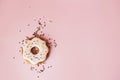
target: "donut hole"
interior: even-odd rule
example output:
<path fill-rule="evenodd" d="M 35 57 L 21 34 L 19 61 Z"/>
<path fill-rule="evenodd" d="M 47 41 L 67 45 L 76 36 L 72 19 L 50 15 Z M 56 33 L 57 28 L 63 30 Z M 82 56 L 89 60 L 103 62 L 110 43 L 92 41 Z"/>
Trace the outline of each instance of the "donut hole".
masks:
<path fill-rule="evenodd" d="M 39 53 L 39 48 L 35 46 L 36 47 L 32 47 L 31 49 L 31 53 L 35 55 Z"/>

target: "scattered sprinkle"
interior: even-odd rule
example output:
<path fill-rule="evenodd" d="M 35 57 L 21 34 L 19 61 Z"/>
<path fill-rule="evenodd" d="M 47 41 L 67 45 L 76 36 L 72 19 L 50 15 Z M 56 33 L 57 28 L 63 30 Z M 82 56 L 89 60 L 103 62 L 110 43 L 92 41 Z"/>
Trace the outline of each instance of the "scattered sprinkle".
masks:
<path fill-rule="evenodd" d="M 46 41 L 46 45 L 47 45 L 49 49 L 49 53 L 47 54 L 50 54 L 51 50 L 53 47 L 57 47 L 57 45 L 56 40 L 50 37 L 49 34 L 44 33 L 44 30 L 43 30 L 47 25 L 46 21 L 44 21 L 40 18 L 37 20 L 35 19 L 33 20 L 38 22 L 38 26 L 36 31 L 34 32 L 32 37 L 30 37 L 26 36 L 26 38 L 30 40 L 35 37 L 39 38 L 45 41 Z M 48 68 L 52 68 L 51 64 L 50 66 L 46 66 L 46 64 L 44 63 L 42 63 L 36 66 L 37 65 L 31 65 L 30 70 L 33 71 L 34 71 L 39 74 L 45 71 L 47 67 Z M 24 46 L 24 40 L 21 40 L 23 41 L 18 43 L 23 45 L 21 46 Z M 49 20 L 49 22 L 54 22 L 51 20 Z M 27 24 L 27 26 L 30 26 L 30 24 Z M 38 35 L 39 30 L 40 32 Z M 28 7 L 31 8 L 31 6 Z M 45 16 L 42 17 L 45 18 Z M 21 32 L 21 30 L 18 31 Z M 21 52 L 21 50 L 18 51 Z M 47 59 L 49 57 L 48 55 Z M 15 57 L 12 58 L 15 59 Z M 22 63 L 25 64 L 25 62 Z M 39 76 L 36 77 L 39 78 Z"/>
<path fill-rule="evenodd" d="M 51 23 L 54 21 L 50 20 L 48 21 Z"/>
<path fill-rule="evenodd" d="M 15 59 L 15 57 L 12 58 Z"/>
<path fill-rule="evenodd" d="M 39 76 L 36 77 L 39 78 Z"/>
<path fill-rule="evenodd" d="M 30 24 L 27 24 L 27 26 L 30 26 Z"/>
<path fill-rule="evenodd" d="M 21 32 L 21 30 L 18 31 Z"/>

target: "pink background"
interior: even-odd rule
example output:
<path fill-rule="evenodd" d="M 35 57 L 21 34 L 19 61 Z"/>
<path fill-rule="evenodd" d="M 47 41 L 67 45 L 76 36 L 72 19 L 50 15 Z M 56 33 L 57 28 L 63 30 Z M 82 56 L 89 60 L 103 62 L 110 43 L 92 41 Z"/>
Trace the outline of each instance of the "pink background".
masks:
<path fill-rule="evenodd" d="M 54 20 L 53 21 L 53 22 L 48 24 L 46 30 L 45 28 L 45 32 L 51 35 L 51 37 L 55 38 L 58 44 L 58 47 L 53 50 L 52 54 L 47 62 L 48 66 L 49 64 L 53 66 L 53 68 L 45 70 L 45 72 L 41 74 L 40 73 L 40 78 L 38 80 L 120 80 L 120 1 L 118 0 L 0 0 L 0 51 L 1 49 L 0 56 L 0 62 L 1 60 L 0 69 L 0 80 L 37 80 L 36 76 L 36 74 L 29 69 L 30 66 L 26 64 L 23 64 L 23 59 L 19 52 L 20 47 L 19 42 L 20 41 L 26 38 L 24 37 L 27 36 L 31 36 L 31 35 L 36 27 L 37 22 L 33 20 L 38 18 L 44 16 L 48 19 Z M 27 26 L 28 22 L 31 26 L 32 27 Z M 12 59 L 13 56 L 15 56 L 15 59 Z M 21 30 L 21 32 L 18 31 Z"/>

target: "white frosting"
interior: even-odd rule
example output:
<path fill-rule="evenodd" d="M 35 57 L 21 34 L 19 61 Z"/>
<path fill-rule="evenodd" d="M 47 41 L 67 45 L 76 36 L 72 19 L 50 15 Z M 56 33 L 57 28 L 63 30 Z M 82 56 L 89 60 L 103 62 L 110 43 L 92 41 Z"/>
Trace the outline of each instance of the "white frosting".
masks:
<path fill-rule="evenodd" d="M 44 41 L 39 38 L 35 38 L 37 37 L 33 38 L 32 40 L 25 40 L 22 48 L 23 48 L 23 57 L 26 61 L 27 60 L 32 64 L 37 64 L 41 62 L 45 61 L 48 51 L 48 48 L 45 41 Z M 34 47 L 38 47 L 39 48 L 39 52 L 35 55 L 31 52 L 31 48 L 33 48 Z"/>

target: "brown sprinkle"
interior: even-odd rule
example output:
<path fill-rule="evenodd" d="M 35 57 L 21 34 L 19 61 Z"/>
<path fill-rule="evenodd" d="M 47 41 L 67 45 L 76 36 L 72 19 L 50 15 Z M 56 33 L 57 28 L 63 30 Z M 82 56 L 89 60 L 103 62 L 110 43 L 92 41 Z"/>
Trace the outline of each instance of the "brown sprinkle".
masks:
<path fill-rule="evenodd" d="M 18 31 L 21 32 L 21 30 Z"/>
<path fill-rule="evenodd" d="M 50 20 L 48 21 L 51 23 L 54 21 Z"/>
<path fill-rule="evenodd" d="M 15 59 L 15 57 L 12 58 Z"/>
<path fill-rule="evenodd" d="M 30 26 L 30 24 L 27 24 L 27 26 Z"/>
<path fill-rule="evenodd" d="M 39 78 L 39 76 L 36 77 Z"/>

